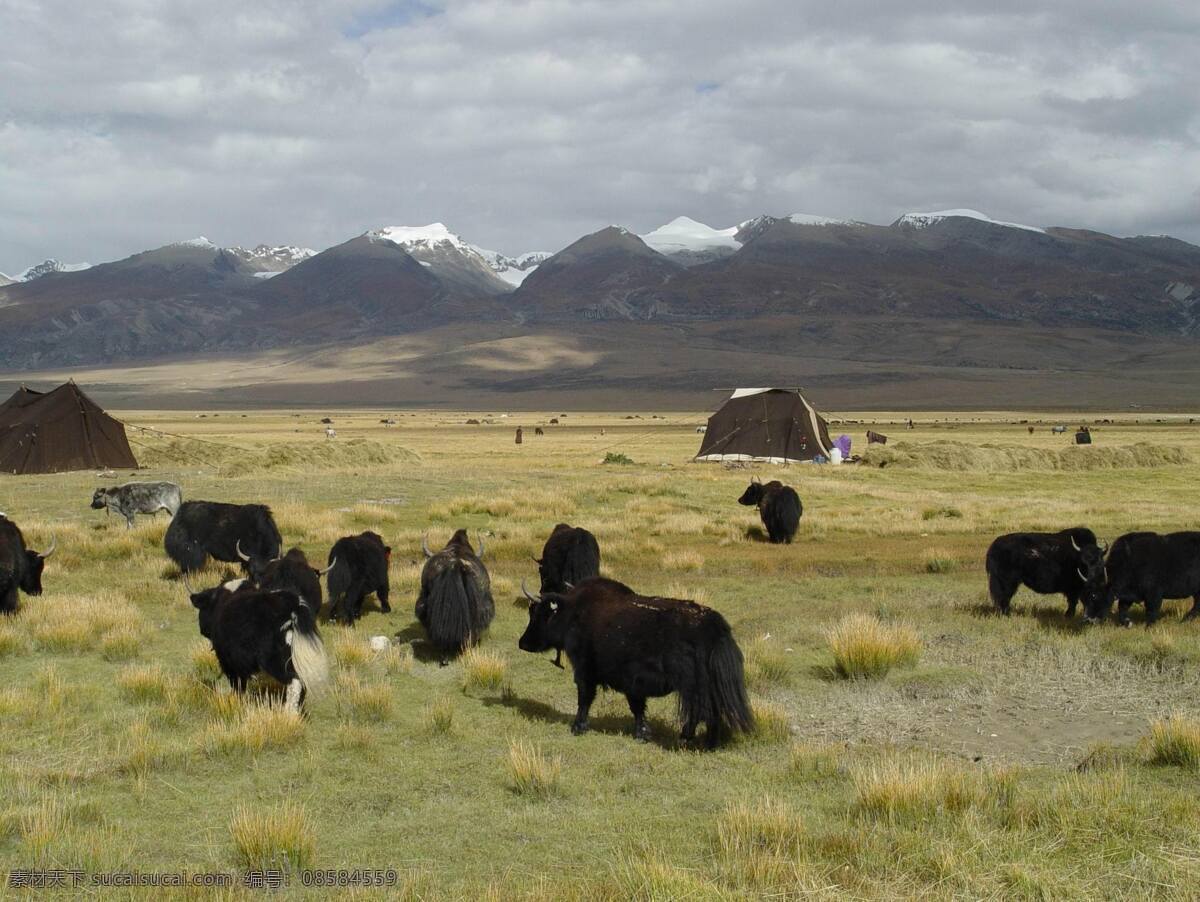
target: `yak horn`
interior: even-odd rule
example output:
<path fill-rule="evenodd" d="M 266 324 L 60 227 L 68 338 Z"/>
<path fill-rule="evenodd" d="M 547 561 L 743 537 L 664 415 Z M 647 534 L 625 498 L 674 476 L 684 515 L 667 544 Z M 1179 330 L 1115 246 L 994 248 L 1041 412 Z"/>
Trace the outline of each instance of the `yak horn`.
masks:
<path fill-rule="evenodd" d="M 1073 547 L 1077 552 L 1082 550 L 1072 535 L 1071 542 Z"/>
<path fill-rule="evenodd" d="M 536 603 L 541 600 L 531 594 L 526 587 L 525 578 L 522 579 L 521 587 L 523 595 L 532 603 Z"/>
<path fill-rule="evenodd" d="M 427 558 L 431 558 L 433 554 L 430 550 L 427 543 L 427 537 L 423 533 L 421 541 L 422 550 Z"/>
<path fill-rule="evenodd" d="M 339 559 L 335 557 L 324 570 L 315 570 L 318 577 L 324 576 L 330 572 L 334 567 Z"/>
<path fill-rule="evenodd" d="M 1077 568 L 1077 572 L 1081 580 L 1086 583 L 1088 580 L 1087 576 L 1083 572 L 1080 568 Z"/>
<path fill-rule="evenodd" d="M 183 571 L 182 577 L 185 587 L 189 594 L 190 595 L 195 593 L 194 587 L 191 585 L 188 573 Z"/>
<path fill-rule="evenodd" d="M 481 562 L 484 555 L 484 540 L 482 535 L 480 535 L 479 548 L 476 556 Z"/>
<path fill-rule="evenodd" d="M 563 580 L 563 584 L 568 591 L 573 590 L 575 587 L 573 583 Z"/>
<path fill-rule="evenodd" d="M 242 551 L 240 545 L 240 539 L 238 539 L 235 546 L 236 552 L 239 558 L 245 562 L 250 562 L 251 558 Z"/>
<path fill-rule="evenodd" d="M 50 548 L 41 554 L 43 560 L 47 559 L 55 552 L 57 545 L 56 537 L 52 533 L 52 542 Z"/>

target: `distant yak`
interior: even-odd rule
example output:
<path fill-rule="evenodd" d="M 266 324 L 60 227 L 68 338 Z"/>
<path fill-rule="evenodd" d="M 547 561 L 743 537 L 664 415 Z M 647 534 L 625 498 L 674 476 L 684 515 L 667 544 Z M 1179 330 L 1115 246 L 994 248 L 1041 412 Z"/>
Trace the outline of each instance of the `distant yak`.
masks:
<path fill-rule="evenodd" d="M 376 593 L 382 613 L 390 613 L 388 567 L 390 560 L 391 548 L 385 544 L 381 536 L 370 530 L 357 535 L 341 537 L 330 550 L 325 573 L 330 603 L 329 620 L 343 620 L 352 625 L 361 615 L 366 595 Z"/>
<path fill-rule="evenodd" d="M 185 574 L 202 569 L 209 557 L 225 562 L 245 564 L 249 573 L 250 565 L 263 566 L 282 554 L 282 539 L 269 508 L 259 504 L 240 505 L 196 500 L 184 502 L 173 517 L 164 537 L 164 546 L 167 554 Z"/>
<path fill-rule="evenodd" d="M 494 617 L 495 607 L 490 586 L 490 577 L 482 561 L 484 546 L 481 539 L 478 554 L 472 548 L 465 529 L 458 529 L 441 551 L 434 553 L 422 537 L 422 549 L 427 559 L 421 574 L 420 592 L 415 608 L 415 615 L 427 632 L 429 641 L 441 656 L 441 663 L 445 664 L 449 658 L 476 644 Z"/>
<path fill-rule="evenodd" d="M 1097 544 L 1096 536 L 1089 528 L 1075 527 L 1055 533 L 1028 532 L 1007 534 L 995 538 L 987 551 L 985 563 L 991 600 L 1000 613 L 1009 614 L 1011 599 L 1021 584 L 1041 594 L 1064 594 L 1067 600 L 1066 617 L 1072 617 L 1087 586 L 1100 586 L 1104 580 L 1104 552 Z"/>
<path fill-rule="evenodd" d="M 755 478 L 738 500 L 739 504 L 757 507 L 771 543 L 791 543 L 797 531 L 803 510 L 801 500 L 794 489 L 776 480 L 763 484 Z"/>

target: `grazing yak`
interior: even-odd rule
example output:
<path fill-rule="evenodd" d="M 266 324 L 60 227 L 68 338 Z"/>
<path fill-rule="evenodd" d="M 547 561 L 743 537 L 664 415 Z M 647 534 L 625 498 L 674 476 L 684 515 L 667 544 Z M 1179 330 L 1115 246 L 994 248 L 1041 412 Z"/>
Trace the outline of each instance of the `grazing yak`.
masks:
<path fill-rule="evenodd" d="M 1103 585 L 1090 585 L 1085 610 L 1086 618 L 1092 622 L 1100 621 L 1110 609 L 1114 599 L 1118 604 L 1118 622 L 1127 626 L 1131 623 L 1127 611 L 1134 602 L 1143 601 L 1146 608 L 1146 625 L 1150 626 L 1158 619 L 1163 599 L 1193 598 L 1193 606 L 1184 616 L 1184 620 L 1200 616 L 1200 531 L 1166 533 L 1141 532 L 1125 534 L 1113 542 L 1105 564 L 1107 578 Z"/>
<path fill-rule="evenodd" d="M 317 630 L 315 610 L 294 592 L 262 590 L 251 586 L 247 580 L 239 579 L 199 592 L 189 590 L 191 603 L 198 611 L 200 633 L 210 641 L 222 671 L 235 691 L 243 693 L 250 678 L 263 671 L 286 686 L 285 705 L 298 712 L 307 694 L 320 689 L 328 679 L 328 665 L 323 645 Z"/>
<path fill-rule="evenodd" d="M 52 538 L 51 546 L 44 552 L 40 553 L 26 547 L 23 535 L 19 527 L 7 518 L 6 514 L 0 513 L 0 614 L 12 615 L 19 607 L 18 589 L 29 596 L 38 596 L 43 592 L 41 580 L 45 562 L 56 550 L 56 540 Z"/>
<path fill-rule="evenodd" d="M 133 528 L 136 515 L 140 513 L 152 515 L 165 510 L 173 517 L 182 503 L 182 493 L 179 485 L 171 482 L 136 482 L 110 488 L 97 488 L 93 496 L 91 507 L 97 510 L 102 509 L 119 514 L 125 518 L 128 528 Z"/>
<path fill-rule="evenodd" d="M 1085 588 L 1102 584 L 1104 579 L 1104 549 L 1098 546 L 1095 534 L 1088 528 L 1076 527 L 1053 533 L 1012 533 L 997 537 L 990 545 L 986 555 L 986 566 L 990 596 L 994 605 L 1005 615 L 1009 614 L 1011 599 L 1021 584 L 1041 594 L 1065 594 L 1068 604 L 1065 616 L 1072 617 Z"/>
<path fill-rule="evenodd" d="M 384 544 L 382 537 L 372 531 L 365 531 L 359 535 L 342 537 L 335 543 L 328 556 L 326 574 L 327 585 L 331 608 L 329 616 L 331 620 L 344 620 L 351 625 L 361 616 L 364 600 L 372 592 L 376 593 L 382 613 L 390 613 L 388 567 L 390 561 L 391 547 Z"/>
<path fill-rule="evenodd" d="M 165 534 L 164 545 L 167 554 L 185 574 L 203 568 L 209 556 L 219 561 L 263 566 L 282 554 L 282 540 L 269 508 L 265 505 L 253 504 L 240 505 L 205 501 L 187 501 L 180 506 Z"/>
<path fill-rule="evenodd" d="M 645 713 L 647 699 L 678 692 L 683 741 L 692 743 L 699 723 L 706 724 L 706 742 L 710 749 L 735 729 L 748 732 L 753 728 L 753 717 L 745 686 L 742 654 L 725 619 L 718 612 L 691 601 L 637 595 L 629 587 L 610 579 L 594 576 L 565 593 L 544 593 L 538 598 L 525 591 L 530 603 L 528 625 L 518 644 L 521 650 L 536 653 L 562 647 L 572 664 L 579 704 L 571 730 L 578 735 L 588 729 L 588 715 L 599 685 L 625 694 L 634 719 L 634 736 L 641 741 L 650 739 Z"/>
<path fill-rule="evenodd" d="M 599 575 L 600 553 L 598 542 L 591 532 L 583 528 L 561 523 L 555 526 L 545 544 L 540 559 L 533 558 L 538 565 L 542 593 L 560 593 L 568 591 L 576 584 L 587 578 Z M 561 649 L 556 649 L 557 653 L 553 663 L 561 668 Z"/>
<path fill-rule="evenodd" d="M 482 561 L 484 546 L 481 538 L 478 555 L 472 548 L 465 529 L 458 529 L 441 551 L 433 554 L 423 536 L 422 549 L 427 559 L 421 574 L 420 592 L 415 608 L 415 615 L 426 630 L 431 644 L 441 655 L 441 664 L 446 664 L 448 658 L 477 643 L 494 617 L 495 608 L 490 586 L 490 577 Z"/>
<path fill-rule="evenodd" d="M 771 543 L 791 543 L 797 530 L 803 511 L 801 500 L 794 489 L 776 480 L 763 484 L 756 477 L 738 500 L 739 505 L 757 506 L 762 521 L 767 531 Z"/>
<path fill-rule="evenodd" d="M 279 591 L 284 590 L 294 592 L 315 611 L 319 613 L 323 600 L 320 579 L 330 569 L 322 570 L 312 567 L 301 549 L 294 547 L 284 555 L 264 563 L 241 554 L 248 567 L 250 580 L 258 589 Z"/>

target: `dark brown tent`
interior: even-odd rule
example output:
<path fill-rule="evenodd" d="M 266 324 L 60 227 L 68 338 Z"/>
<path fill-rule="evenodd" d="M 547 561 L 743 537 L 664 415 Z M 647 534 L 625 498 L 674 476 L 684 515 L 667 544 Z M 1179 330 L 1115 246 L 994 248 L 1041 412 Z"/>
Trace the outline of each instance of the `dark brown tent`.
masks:
<path fill-rule="evenodd" d="M 751 388 L 736 390 L 730 398 L 708 421 L 701 447 L 695 459 L 702 461 L 759 461 L 782 463 L 811 461 L 819 455 L 828 458 L 832 447 L 826 422 L 799 392 L 781 389 Z"/>
<path fill-rule="evenodd" d="M 109 468 L 131 469 L 138 466 L 128 442 L 123 424 L 108 415 L 71 381 L 43 395 L 22 387 L 0 406 L 0 472 L 15 474 L 50 473 L 84 469 Z"/>

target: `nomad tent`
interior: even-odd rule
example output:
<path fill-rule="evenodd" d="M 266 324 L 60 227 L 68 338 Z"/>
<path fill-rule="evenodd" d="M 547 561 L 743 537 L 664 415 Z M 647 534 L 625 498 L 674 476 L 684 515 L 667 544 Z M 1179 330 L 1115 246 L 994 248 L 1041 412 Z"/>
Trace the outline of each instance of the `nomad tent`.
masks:
<path fill-rule="evenodd" d="M 109 416 L 71 381 L 47 393 L 39 393 L 22 387 L 0 406 L 0 472 L 15 474 L 50 473 L 84 469 L 107 468 L 133 469 L 138 466 L 129 445 L 123 424 Z"/>
<path fill-rule="evenodd" d="M 729 400 L 709 419 L 700 449 L 695 458 L 700 461 L 761 461 L 773 463 L 810 462 L 819 455 L 829 459 L 832 446 L 826 422 L 798 391 L 770 388 L 744 388 L 735 390 Z"/>

